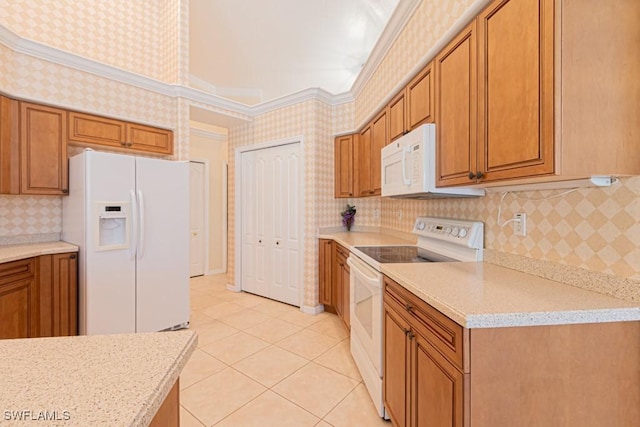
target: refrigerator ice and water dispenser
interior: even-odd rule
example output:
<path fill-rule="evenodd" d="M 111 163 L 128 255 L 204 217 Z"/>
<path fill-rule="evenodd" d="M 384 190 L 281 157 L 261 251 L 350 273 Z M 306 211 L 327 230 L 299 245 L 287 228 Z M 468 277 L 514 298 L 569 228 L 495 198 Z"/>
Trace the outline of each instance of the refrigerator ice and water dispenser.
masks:
<path fill-rule="evenodd" d="M 129 207 L 129 203 L 123 202 L 108 203 L 102 202 L 98 202 L 96 206 L 98 224 L 97 251 L 108 250 L 125 249 L 129 247 L 130 222 Z"/>

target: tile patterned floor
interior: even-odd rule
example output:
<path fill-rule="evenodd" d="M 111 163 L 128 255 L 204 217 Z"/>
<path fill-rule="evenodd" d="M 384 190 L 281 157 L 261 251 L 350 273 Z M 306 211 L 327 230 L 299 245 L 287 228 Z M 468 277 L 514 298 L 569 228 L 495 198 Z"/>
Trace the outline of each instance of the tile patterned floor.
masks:
<path fill-rule="evenodd" d="M 334 314 L 324 313 L 314 316 L 304 314 L 298 308 L 246 293 L 235 293 L 226 289 L 226 275 L 191 278 L 191 327 L 199 333 L 199 345 L 181 375 L 181 425 L 185 427 L 220 426 L 242 427 L 247 426 L 279 426 L 390 427 L 390 423 L 379 418 L 350 354 L 348 333 Z"/>

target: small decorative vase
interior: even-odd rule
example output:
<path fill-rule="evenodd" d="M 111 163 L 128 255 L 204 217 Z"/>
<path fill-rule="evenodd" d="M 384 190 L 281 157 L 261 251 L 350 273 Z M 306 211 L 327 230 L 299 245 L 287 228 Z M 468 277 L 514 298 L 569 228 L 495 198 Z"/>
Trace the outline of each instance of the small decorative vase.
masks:
<path fill-rule="evenodd" d="M 346 227 L 347 231 L 350 231 L 352 226 L 352 222 L 347 222 Z"/>

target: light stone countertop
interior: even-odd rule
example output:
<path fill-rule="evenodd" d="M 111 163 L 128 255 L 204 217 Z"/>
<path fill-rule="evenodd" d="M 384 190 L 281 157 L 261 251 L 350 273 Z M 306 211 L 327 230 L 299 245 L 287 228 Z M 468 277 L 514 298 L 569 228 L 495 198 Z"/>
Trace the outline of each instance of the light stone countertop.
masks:
<path fill-rule="evenodd" d="M 148 426 L 177 379 L 197 344 L 197 336 L 194 331 L 182 330 L 171 332 L 43 338 L 0 340 L 0 425 L 14 425 L 19 426 L 40 424 L 50 426 Z M 28 419 L 39 417 L 46 411 L 58 421 L 22 421 L 10 420 L 12 411 L 31 411 Z"/>
<path fill-rule="evenodd" d="M 24 244 L 0 246 L 0 263 L 8 262 L 43 255 L 73 252 L 77 252 L 79 248 L 75 245 L 60 241 L 55 242 L 34 243 Z"/>
<path fill-rule="evenodd" d="M 632 303 L 594 292 L 484 262 L 448 262 L 442 263 L 382 264 L 382 272 L 462 326 L 472 328 L 548 325 L 640 320 L 640 307 Z"/>
<path fill-rule="evenodd" d="M 381 264 L 382 272 L 419 297 L 464 327 L 473 328 L 548 325 L 640 320 L 640 306 L 634 303 L 536 276 L 486 262 L 454 262 L 442 263 Z M 352 231 L 348 232 L 319 234 L 319 238 L 333 239 L 350 250 L 355 246 L 416 244 L 416 242 L 381 233 Z"/>

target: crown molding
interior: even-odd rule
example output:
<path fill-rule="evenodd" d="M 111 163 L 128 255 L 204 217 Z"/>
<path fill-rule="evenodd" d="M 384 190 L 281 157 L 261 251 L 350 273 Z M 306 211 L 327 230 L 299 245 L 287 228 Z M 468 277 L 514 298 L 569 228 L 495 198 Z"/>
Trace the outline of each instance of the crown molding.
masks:
<path fill-rule="evenodd" d="M 369 81 L 391 48 L 393 44 L 404 28 L 422 1 L 423 0 L 400 0 L 398 5 L 392 16 L 373 49 L 360 73 L 357 77 L 350 90 L 351 95 L 354 99 L 358 97 L 368 81 Z"/>

